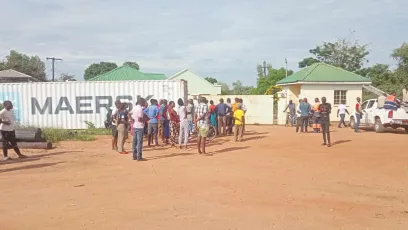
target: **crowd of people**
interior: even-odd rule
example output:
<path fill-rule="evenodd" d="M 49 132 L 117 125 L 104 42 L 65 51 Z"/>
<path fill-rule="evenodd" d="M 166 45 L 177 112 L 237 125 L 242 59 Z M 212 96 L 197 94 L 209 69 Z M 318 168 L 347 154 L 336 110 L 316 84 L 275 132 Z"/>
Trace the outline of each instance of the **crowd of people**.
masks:
<path fill-rule="evenodd" d="M 284 111 L 288 114 L 287 118 L 286 125 L 292 127 L 296 125 L 296 133 L 308 133 L 308 128 L 311 122 L 314 133 L 322 133 L 323 137 L 323 141 L 322 145 L 326 146 L 331 147 L 330 124 L 330 116 L 332 108 L 330 103 L 328 103 L 326 97 L 322 97 L 320 102 L 320 98 L 315 98 L 313 106 L 308 102 L 307 98 L 300 99 L 297 106 L 291 99 L 288 105 Z M 338 126 L 341 127 L 341 123 L 345 125 L 344 120 L 345 114 L 343 113 L 347 112 L 345 105 L 340 105 L 337 114 L 341 116 L 342 122 L 340 122 Z"/>
<path fill-rule="evenodd" d="M 161 139 L 161 146 L 168 145 L 182 149 L 184 148 L 188 150 L 188 143 L 195 135 L 197 139 L 198 154 L 206 154 L 206 145 L 210 127 L 214 127 L 215 135 L 230 135 L 234 134 L 235 141 L 242 141 L 245 128 L 245 118 L 246 108 L 242 99 L 236 98 L 233 104 L 228 97 L 226 104 L 222 98 L 216 106 L 212 100 L 208 101 L 205 97 L 201 97 L 197 106 L 195 106 L 193 100 L 184 101 L 181 98 L 177 100 L 177 104 L 173 101 L 151 99 L 149 105 L 144 98 L 138 98 L 136 106 L 129 112 L 127 104 L 116 101 L 110 117 L 111 121 L 112 135 L 112 149 L 122 154 L 128 153 L 124 148 L 125 140 L 128 138 L 129 128 L 133 137 L 132 146 L 133 160 L 144 161 L 142 153 L 144 137 L 147 141 L 147 147 L 155 146 L 159 146 L 159 139 Z"/>

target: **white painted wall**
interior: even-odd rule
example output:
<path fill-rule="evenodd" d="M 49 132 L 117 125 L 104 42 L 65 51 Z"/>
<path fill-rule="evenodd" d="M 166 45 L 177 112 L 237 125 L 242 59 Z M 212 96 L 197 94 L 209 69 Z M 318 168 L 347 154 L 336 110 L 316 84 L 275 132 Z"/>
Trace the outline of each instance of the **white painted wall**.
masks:
<path fill-rule="evenodd" d="M 175 77 L 171 77 L 171 80 L 186 80 L 188 83 L 188 95 L 198 95 L 202 94 L 215 95 L 220 95 L 221 93 L 221 86 L 216 85 L 218 86 L 212 84 L 189 70 L 188 70 Z"/>
<path fill-rule="evenodd" d="M 243 102 L 247 108 L 247 112 L 245 116 L 246 122 L 248 124 L 273 124 L 273 95 L 201 95 L 207 98 L 208 101 L 213 100 L 215 104 L 218 104 L 220 98 L 223 98 L 225 103 L 226 103 L 227 98 L 231 98 L 232 103 L 236 97 L 243 99 Z"/>
<path fill-rule="evenodd" d="M 337 114 L 338 105 L 334 105 L 334 90 L 347 90 L 346 99 L 346 105 L 349 112 L 352 112 L 356 102 L 356 97 L 362 97 L 362 85 L 350 85 L 352 84 L 344 85 L 340 84 L 326 85 L 320 85 L 316 84 L 316 85 L 303 84 L 301 87 L 301 92 L 300 97 L 302 98 L 306 97 L 313 106 L 314 100 L 316 97 L 320 99 L 324 96 L 326 97 L 328 102 L 332 104 L 331 121 L 339 121 L 339 118 L 336 116 Z M 348 115 L 345 119 L 347 120 Z"/>

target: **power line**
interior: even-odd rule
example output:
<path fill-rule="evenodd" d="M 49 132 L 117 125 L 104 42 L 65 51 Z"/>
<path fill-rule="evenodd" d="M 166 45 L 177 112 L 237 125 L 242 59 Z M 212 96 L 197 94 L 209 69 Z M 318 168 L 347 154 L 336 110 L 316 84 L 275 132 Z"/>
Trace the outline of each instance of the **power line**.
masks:
<path fill-rule="evenodd" d="M 60 58 L 50 57 L 45 58 L 48 60 L 52 60 L 52 80 L 54 83 L 55 79 L 55 61 L 62 61 L 62 59 Z"/>

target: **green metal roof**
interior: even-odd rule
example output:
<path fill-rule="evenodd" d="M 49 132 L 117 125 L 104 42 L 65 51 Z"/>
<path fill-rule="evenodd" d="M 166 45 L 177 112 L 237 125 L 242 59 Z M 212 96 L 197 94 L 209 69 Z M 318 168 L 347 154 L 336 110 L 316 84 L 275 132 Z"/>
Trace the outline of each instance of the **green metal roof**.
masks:
<path fill-rule="evenodd" d="M 299 82 L 359 82 L 371 82 L 370 79 L 359 75 L 331 65 L 324 63 L 315 63 L 310 66 L 303 69 L 277 82 L 278 85 L 282 85 Z"/>
<path fill-rule="evenodd" d="M 143 73 L 132 67 L 126 66 L 122 66 L 100 75 L 88 80 L 89 81 L 117 81 L 138 80 L 165 80 L 166 78 L 167 77 L 163 74 L 153 73 Z"/>

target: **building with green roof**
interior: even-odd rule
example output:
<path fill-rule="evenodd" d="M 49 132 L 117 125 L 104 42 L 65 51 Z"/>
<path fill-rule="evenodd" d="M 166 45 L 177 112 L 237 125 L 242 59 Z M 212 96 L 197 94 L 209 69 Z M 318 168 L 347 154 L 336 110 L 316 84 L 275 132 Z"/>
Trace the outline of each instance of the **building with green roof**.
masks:
<path fill-rule="evenodd" d="M 126 66 L 122 66 L 117 68 L 103 74 L 97 76 L 88 80 L 89 81 L 122 81 L 141 80 L 164 80 L 167 78 L 164 74 L 154 73 L 143 73 L 132 67 Z"/>
<path fill-rule="evenodd" d="M 364 85 L 371 85 L 371 80 L 370 79 L 334 66 L 324 63 L 315 63 L 277 82 L 277 85 L 282 86 L 282 92 L 279 93 L 280 99 L 278 105 L 279 111 L 283 111 L 290 100 L 297 104 L 299 103 L 299 99 L 307 98 L 313 106 L 315 98 L 319 98 L 326 97 L 328 102 L 332 104 L 332 110 L 331 117 L 332 121 L 338 120 L 337 115 L 337 109 L 339 104 L 345 104 L 349 112 L 353 111 L 357 96 L 358 97 L 362 98 L 362 89 Z M 284 124 L 286 119 L 286 113 L 278 112 L 278 123 Z"/>

